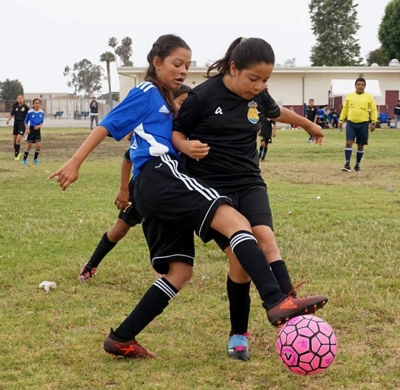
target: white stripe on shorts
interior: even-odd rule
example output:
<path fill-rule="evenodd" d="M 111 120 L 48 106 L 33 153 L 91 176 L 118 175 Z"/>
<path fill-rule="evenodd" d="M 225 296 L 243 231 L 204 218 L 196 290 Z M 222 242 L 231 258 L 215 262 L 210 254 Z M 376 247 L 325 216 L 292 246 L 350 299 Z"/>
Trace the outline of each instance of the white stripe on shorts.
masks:
<path fill-rule="evenodd" d="M 194 190 L 202 194 L 206 199 L 210 201 L 214 199 L 220 198 L 220 196 L 216 190 L 212 188 L 205 187 L 198 182 L 197 180 L 182 173 L 177 169 L 178 163 L 177 161 L 173 159 L 168 155 L 160 156 L 162 161 L 169 167 L 174 176 L 181 180 L 190 191 Z"/>

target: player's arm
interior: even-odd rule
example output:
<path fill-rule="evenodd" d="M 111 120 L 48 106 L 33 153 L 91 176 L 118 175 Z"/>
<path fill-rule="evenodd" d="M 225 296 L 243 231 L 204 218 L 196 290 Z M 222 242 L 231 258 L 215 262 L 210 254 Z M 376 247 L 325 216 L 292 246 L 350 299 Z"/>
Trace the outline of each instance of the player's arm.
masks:
<path fill-rule="evenodd" d="M 56 171 L 51 174 L 48 178 L 49 179 L 56 177 L 58 182 L 63 190 L 66 190 L 68 186 L 77 180 L 79 175 L 79 169 L 81 165 L 89 154 L 101 143 L 108 134 L 108 132 L 106 128 L 102 126 L 99 126 L 95 128 L 85 140 L 73 156 L 60 168 Z"/>
<path fill-rule="evenodd" d="M 289 124 L 294 124 L 301 127 L 314 139 L 317 144 L 322 144 L 323 133 L 321 127 L 312 122 L 306 118 L 301 116 L 290 110 L 282 106 L 280 109 L 281 112 L 279 117 L 273 119 L 273 120 Z"/>
<path fill-rule="evenodd" d="M 129 184 L 132 168 L 132 163 L 129 157 L 129 149 L 125 154 L 121 165 L 120 180 L 120 188 L 118 193 L 114 202 L 118 209 L 122 211 L 128 206 L 129 202 Z"/>
<path fill-rule="evenodd" d="M 276 137 L 277 131 L 277 126 L 275 121 L 272 121 L 273 131 L 273 137 Z"/>
<path fill-rule="evenodd" d="M 343 123 L 347 118 L 348 113 L 348 109 L 349 103 L 347 97 L 344 104 L 344 105 L 340 114 L 339 123 L 339 128 L 341 128 L 343 127 Z"/>
<path fill-rule="evenodd" d="M 209 148 L 208 144 L 204 144 L 197 140 L 187 140 L 186 135 L 178 131 L 172 131 L 172 142 L 175 149 L 185 154 L 191 158 L 197 160 L 204 158 L 208 153 L 210 148 Z"/>
<path fill-rule="evenodd" d="M 378 121 L 378 116 L 377 107 L 372 95 L 371 96 L 370 100 L 371 100 L 370 104 L 371 108 L 371 124 L 370 128 L 371 132 L 375 131 L 376 125 L 377 119 Z"/>

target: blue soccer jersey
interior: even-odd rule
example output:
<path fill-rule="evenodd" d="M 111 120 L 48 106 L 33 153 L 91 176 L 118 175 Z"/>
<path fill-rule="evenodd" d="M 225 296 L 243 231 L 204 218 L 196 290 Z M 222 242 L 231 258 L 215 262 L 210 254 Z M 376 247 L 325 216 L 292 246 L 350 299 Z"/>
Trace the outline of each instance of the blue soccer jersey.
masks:
<path fill-rule="evenodd" d="M 25 124 L 29 124 L 30 128 L 31 127 L 37 126 L 42 124 L 44 120 L 44 111 L 41 110 L 37 111 L 30 109 L 27 114 L 24 121 Z"/>
<path fill-rule="evenodd" d="M 131 90 L 125 99 L 116 107 L 101 121 L 100 125 L 106 128 L 110 135 L 118 141 L 128 135 L 132 130 L 134 131 L 131 142 L 130 151 L 130 157 L 133 164 L 133 176 L 135 177 L 139 174 L 142 167 L 146 162 L 155 157 L 167 154 L 179 158 L 178 154 L 172 144 L 172 128 L 173 116 L 165 100 L 158 89 L 154 85 L 149 82 L 143 82 Z"/>

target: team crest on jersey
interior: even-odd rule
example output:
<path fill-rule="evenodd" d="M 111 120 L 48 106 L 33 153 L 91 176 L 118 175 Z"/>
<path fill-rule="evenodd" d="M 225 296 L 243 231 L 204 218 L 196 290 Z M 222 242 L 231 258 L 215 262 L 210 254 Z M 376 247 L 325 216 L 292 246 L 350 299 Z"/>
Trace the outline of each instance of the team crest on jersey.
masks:
<path fill-rule="evenodd" d="M 247 114 L 247 118 L 251 124 L 257 124 L 259 121 L 259 113 L 257 109 L 257 103 L 253 101 L 252 101 L 248 103 L 248 105 L 249 109 Z"/>
<path fill-rule="evenodd" d="M 22 106 L 21 111 L 24 112 L 25 110 L 24 106 L 23 108 Z"/>

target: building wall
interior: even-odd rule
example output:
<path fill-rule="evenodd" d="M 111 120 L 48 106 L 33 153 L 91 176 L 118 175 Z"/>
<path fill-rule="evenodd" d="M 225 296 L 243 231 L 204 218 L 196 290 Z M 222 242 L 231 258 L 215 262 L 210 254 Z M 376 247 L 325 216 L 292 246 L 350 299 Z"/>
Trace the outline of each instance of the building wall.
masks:
<path fill-rule="evenodd" d="M 364 77 L 366 80 L 371 79 L 375 79 L 379 81 L 382 96 L 374 98 L 381 111 L 393 112 L 392 104 L 388 105 L 385 98 L 385 93 L 387 90 L 394 91 L 400 91 L 400 67 L 372 67 L 362 66 L 360 67 L 276 67 L 271 77 L 268 82 L 268 88 L 271 94 L 278 103 L 287 107 L 294 107 L 295 111 L 300 113 L 304 104 L 307 104 L 310 98 L 315 99 L 315 105 L 333 104 L 329 97 L 330 88 L 332 79 L 349 79 L 354 80 L 359 77 Z M 143 81 L 146 70 L 146 68 L 123 67 L 118 69 L 120 81 L 120 101 L 126 96 L 130 89 Z M 205 80 L 204 76 L 207 70 L 207 67 L 193 67 L 189 71 L 185 84 L 189 86 L 194 87 Z M 340 102 L 340 97 L 335 100 L 338 110 L 344 100 L 344 96 Z"/>

